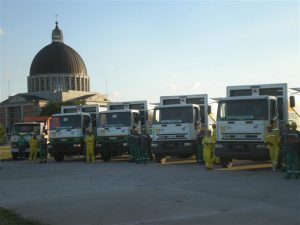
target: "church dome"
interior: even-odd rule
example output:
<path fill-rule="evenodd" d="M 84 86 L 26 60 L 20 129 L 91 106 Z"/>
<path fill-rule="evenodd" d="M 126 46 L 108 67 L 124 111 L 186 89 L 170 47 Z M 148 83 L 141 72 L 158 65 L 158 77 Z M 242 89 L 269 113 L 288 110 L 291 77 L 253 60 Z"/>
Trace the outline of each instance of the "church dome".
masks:
<path fill-rule="evenodd" d="M 27 77 L 28 85 L 28 92 L 48 92 L 67 91 L 71 90 L 88 92 L 90 88 L 90 80 L 84 62 L 78 53 L 74 49 L 63 43 L 63 34 L 62 30 L 58 26 L 58 22 L 56 22 L 56 26 L 52 31 L 52 43 L 46 46 L 39 51 L 34 58 L 31 64 L 29 76 Z"/>
<path fill-rule="evenodd" d="M 87 75 L 87 71 L 84 62 L 78 53 L 73 49 L 67 45 L 61 42 L 53 42 L 40 50 L 34 58 L 31 65 L 30 70 L 30 76 L 46 74 L 76 74 Z"/>
<path fill-rule="evenodd" d="M 34 58 L 31 65 L 30 70 L 30 76 L 46 74 L 76 74 L 87 75 L 87 71 L 84 62 L 78 53 L 73 49 L 67 45 L 63 43 L 63 34 L 62 30 L 58 26 L 58 22 L 56 22 L 55 28 L 52 32 L 52 43 L 40 50 Z"/>

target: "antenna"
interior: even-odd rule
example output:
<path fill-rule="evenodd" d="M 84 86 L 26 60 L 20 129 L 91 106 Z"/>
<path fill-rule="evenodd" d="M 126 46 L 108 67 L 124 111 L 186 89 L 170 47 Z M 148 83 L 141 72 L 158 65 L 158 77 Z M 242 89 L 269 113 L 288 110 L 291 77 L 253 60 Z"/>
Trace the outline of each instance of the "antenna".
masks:
<path fill-rule="evenodd" d="M 8 97 L 10 97 L 10 81 L 8 79 Z"/>

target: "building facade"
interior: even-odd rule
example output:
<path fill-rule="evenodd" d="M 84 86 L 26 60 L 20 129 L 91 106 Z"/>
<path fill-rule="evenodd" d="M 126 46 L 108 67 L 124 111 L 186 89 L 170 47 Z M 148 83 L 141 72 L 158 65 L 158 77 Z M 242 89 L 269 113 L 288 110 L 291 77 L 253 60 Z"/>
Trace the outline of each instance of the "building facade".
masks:
<path fill-rule="evenodd" d="M 100 93 L 90 91 L 90 79 L 84 62 L 80 55 L 72 48 L 64 43 L 63 34 L 62 30 L 58 26 L 57 20 L 51 36 L 51 43 L 40 50 L 34 57 L 30 67 L 29 75 L 27 78 L 27 93 L 20 93 L 14 96 L 11 96 L 6 100 L 0 103 L 0 123 L 4 124 L 8 131 L 9 131 L 14 122 L 21 122 L 28 116 L 37 116 L 40 114 L 41 108 L 51 101 L 60 102 L 83 100 L 88 104 L 98 104 L 105 106 L 108 100 L 106 96 Z"/>

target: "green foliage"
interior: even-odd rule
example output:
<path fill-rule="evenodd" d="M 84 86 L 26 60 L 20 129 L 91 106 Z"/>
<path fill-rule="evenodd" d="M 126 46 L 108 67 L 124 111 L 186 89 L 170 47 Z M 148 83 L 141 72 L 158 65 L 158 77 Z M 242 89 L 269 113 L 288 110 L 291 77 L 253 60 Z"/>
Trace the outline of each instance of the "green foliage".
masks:
<path fill-rule="evenodd" d="M 41 110 L 40 116 L 50 116 L 54 114 L 62 112 L 61 111 L 61 106 L 76 105 L 84 105 L 86 103 L 85 100 L 81 100 L 83 101 L 76 101 L 58 102 L 50 102 L 44 107 Z"/>
<path fill-rule="evenodd" d="M 5 128 L 4 124 L 0 124 L 0 144 L 4 144 L 5 142 Z"/>
<path fill-rule="evenodd" d="M 26 219 L 21 216 L 10 210 L 5 209 L 0 207 L 0 224 L 3 225 L 43 225 L 40 222 L 27 219 Z"/>

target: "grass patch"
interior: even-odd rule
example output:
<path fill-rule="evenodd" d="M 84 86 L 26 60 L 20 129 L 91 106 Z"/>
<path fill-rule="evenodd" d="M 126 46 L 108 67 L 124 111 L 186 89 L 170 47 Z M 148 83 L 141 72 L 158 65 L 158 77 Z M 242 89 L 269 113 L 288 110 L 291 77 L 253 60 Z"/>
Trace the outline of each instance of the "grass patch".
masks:
<path fill-rule="evenodd" d="M 5 160 L 11 159 L 12 158 L 11 151 L 11 147 L 9 146 L 0 146 L 0 159 Z M 0 225 L 2 225 L 1 223 Z"/>
<path fill-rule="evenodd" d="M 0 207 L 0 225 L 43 225 L 43 224 L 37 221 L 27 219 L 19 215 L 11 210 L 10 210 L 3 208 Z"/>

